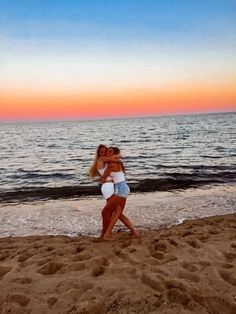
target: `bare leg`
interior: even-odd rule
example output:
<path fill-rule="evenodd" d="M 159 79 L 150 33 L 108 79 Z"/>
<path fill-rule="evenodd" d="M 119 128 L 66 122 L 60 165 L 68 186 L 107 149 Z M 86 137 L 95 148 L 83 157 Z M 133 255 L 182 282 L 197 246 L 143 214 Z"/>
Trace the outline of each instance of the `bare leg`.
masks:
<path fill-rule="evenodd" d="M 104 235 L 103 234 L 103 239 L 106 240 L 110 238 L 113 229 L 118 219 L 120 219 L 125 225 L 128 228 L 132 231 L 133 235 L 134 235 L 137 237 L 139 236 L 139 232 L 138 231 L 134 226 L 128 217 L 123 214 L 122 213 L 123 209 L 119 206 L 115 209 L 115 212 L 112 217 L 111 217 L 109 226 L 108 226 Z"/>
<path fill-rule="evenodd" d="M 125 199 L 121 197 L 116 195 L 112 195 L 107 201 L 107 203 L 103 209 L 102 211 L 103 225 L 102 231 L 101 233 L 101 237 L 103 237 L 110 223 L 110 220 L 114 212 L 118 206 L 121 206 L 122 208 L 123 209 L 125 205 Z"/>
<path fill-rule="evenodd" d="M 121 206 L 117 206 L 117 209 L 116 207 L 115 212 L 112 217 L 111 216 L 110 222 L 103 237 L 104 240 L 108 240 L 111 234 L 112 230 L 119 218 L 122 213 L 123 208 L 122 210 Z"/>
<path fill-rule="evenodd" d="M 139 232 L 138 231 L 134 226 L 133 224 L 128 217 L 123 214 L 121 214 L 119 218 L 122 222 L 123 223 L 124 223 L 126 227 L 132 231 L 133 235 L 138 236 L 139 236 Z"/>
<path fill-rule="evenodd" d="M 130 229 L 134 236 L 139 236 L 139 233 L 132 223 L 129 218 L 122 213 L 126 203 L 126 199 L 117 195 L 113 195 L 112 197 L 107 200 L 107 205 L 103 208 L 102 212 L 103 220 L 103 228 L 101 234 L 101 238 L 105 239 L 104 240 L 109 238 L 111 234 L 112 230 L 118 219 L 120 219 L 128 229 Z"/>

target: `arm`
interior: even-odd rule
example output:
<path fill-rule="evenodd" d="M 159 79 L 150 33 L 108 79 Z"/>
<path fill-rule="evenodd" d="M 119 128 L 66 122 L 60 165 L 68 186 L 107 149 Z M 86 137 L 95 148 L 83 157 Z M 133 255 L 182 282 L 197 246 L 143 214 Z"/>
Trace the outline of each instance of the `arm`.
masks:
<path fill-rule="evenodd" d="M 120 162 L 120 159 L 123 157 L 119 154 L 117 155 L 113 155 L 109 157 L 105 156 L 99 158 L 100 161 L 105 162 Z"/>
<path fill-rule="evenodd" d="M 100 177 L 100 181 L 104 183 L 105 182 L 107 177 L 109 176 L 113 169 L 113 167 L 112 163 L 110 164 L 109 164 L 103 175 L 103 176 Z"/>

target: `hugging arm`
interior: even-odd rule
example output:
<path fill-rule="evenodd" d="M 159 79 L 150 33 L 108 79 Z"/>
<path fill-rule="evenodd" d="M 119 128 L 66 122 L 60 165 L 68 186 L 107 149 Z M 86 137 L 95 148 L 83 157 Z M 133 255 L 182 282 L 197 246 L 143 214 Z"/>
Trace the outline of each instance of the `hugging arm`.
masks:
<path fill-rule="evenodd" d="M 113 166 L 111 162 L 106 169 L 104 173 L 100 178 L 101 182 L 105 182 L 107 177 L 108 177 L 113 170 Z"/>
<path fill-rule="evenodd" d="M 110 156 L 109 157 L 105 156 L 100 157 L 99 160 L 105 162 L 109 162 L 107 163 L 112 162 L 120 162 L 120 161 L 122 157 L 122 155 L 118 154 Z"/>
<path fill-rule="evenodd" d="M 100 181 L 103 182 L 105 182 L 107 177 L 108 177 L 113 170 L 114 172 L 118 164 L 120 164 L 121 160 L 121 156 L 120 154 L 118 155 L 114 155 L 110 157 L 103 157 L 107 163 L 108 164 L 107 168 L 104 173 L 103 176 L 100 177 Z"/>

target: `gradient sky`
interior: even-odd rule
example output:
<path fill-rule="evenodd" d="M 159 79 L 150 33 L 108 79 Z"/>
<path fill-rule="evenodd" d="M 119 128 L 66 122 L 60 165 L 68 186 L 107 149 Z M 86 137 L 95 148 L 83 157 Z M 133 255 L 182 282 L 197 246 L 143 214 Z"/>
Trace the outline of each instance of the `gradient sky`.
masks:
<path fill-rule="evenodd" d="M 87 0 L 0 0 L 0 120 L 53 119 L 66 119 L 134 116 L 168 114 L 178 114 L 229 111 L 236 111 L 236 0 Z"/>

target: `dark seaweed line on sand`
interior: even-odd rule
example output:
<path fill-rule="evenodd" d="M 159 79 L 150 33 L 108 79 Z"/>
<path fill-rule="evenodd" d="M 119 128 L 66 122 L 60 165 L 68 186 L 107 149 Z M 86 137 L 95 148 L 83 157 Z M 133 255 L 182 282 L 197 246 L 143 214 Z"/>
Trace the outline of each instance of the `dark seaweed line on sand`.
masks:
<path fill-rule="evenodd" d="M 0 191 L 0 203 L 14 203 L 31 201 L 38 200 L 45 200 L 65 198 L 75 198 L 83 196 L 92 196 L 101 195 L 101 185 L 95 186 L 73 186 L 51 187 L 47 187 L 35 188 L 35 187 L 24 189 L 18 189 L 11 191 Z M 201 187 L 201 186 L 213 184 L 219 184 L 236 182 L 235 176 L 228 176 L 225 178 L 215 176 L 200 177 L 197 178 L 184 175 L 181 178 L 179 175 L 174 178 L 144 179 L 137 183 L 131 183 L 129 184 L 131 191 L 135 193 L 142 192 L 169 191 L 177 189 L 184 189 Z"/>

